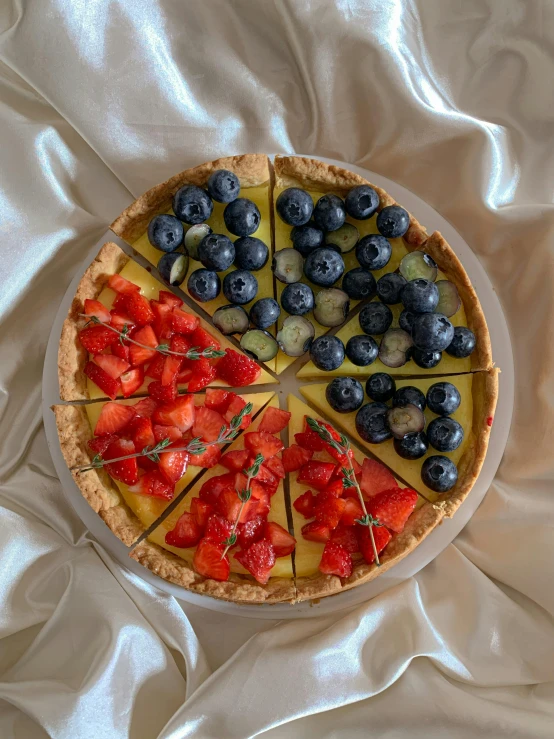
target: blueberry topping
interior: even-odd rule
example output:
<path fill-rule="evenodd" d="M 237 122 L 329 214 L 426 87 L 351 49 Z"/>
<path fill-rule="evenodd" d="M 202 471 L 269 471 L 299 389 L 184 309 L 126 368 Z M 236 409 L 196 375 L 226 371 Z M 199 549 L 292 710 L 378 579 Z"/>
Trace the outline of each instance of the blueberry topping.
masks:
<path fill-rule="evenodd" d="M 344 271 L 344 262 L 341 255 L 331 248 L 327 247 L 321 247 L 310 253 L 306 259 L 304 265 L 304 273 L 309 280 L 315 284 L 324 287 L 330 287 L 339 280 Z"/>
<path fill-rule="evenodd" d="M 346 254 L 354 249 L 359 239 L 359 233 L 357 228 L 353 224 L 345 223 L 339 229 L 327 233 L 326 238 L 326 243 L 337 248 L 341 253 Z"/>
<path fill-rule="evenodd" d="M 198 247 L 198 259 L 207 269 L 219 272 L 225 271 L 232 265 L 235 258 L 235 248 L 233 243 L 227 236 L 220 234 L 212 233 L 204 238 L 200 243 Z"/>
<path fill-rule="evenodd" d="M 258 229 L 261 219 L 260 213 L 255 203 L 250 200 L 243 198 L 238 198 L 226 206 L 223 214 L 226 227 L 229 232 L 237 236 L 242 237 L 248 236 L 252 234 Z"/>
<path fill-rule="evenodd" d="M 340 413 L 349 413 L 357 410 L 362 406 L 364 398 L 364 392 L 362 386 L 358 380 L 350 377 L 340 377 L 332 380 L 328 385 L 326 389 L 326 399 L 330 406 L 336 411 Z"/>
<path fill-rule="evenodd" d="M 162 214 L 154 217 L 150 222 L 148 226 L 148 238 L 152 246 L 164 252 L 172 252 L 183 243 L 184 231 L 183 226 L 180 220 L 174 216 L 166 214 Z"/>
<path fill-rule="evenodd" d="M 276 201 L 276 209 L 279 216 L 286 224 L 293 226 L 301 226 L 307 223 L 311 218 L 314 207 L 313 201 L 308 192 L 299 188 L 292 187 L 281 192 Z"/>
<path fill-rule="evenodd" d="M 172 204 L 174 212 L 178 219 L 186 223 L 191 225 L 203 223 L 211 216 L 213 209 L 213 203 L 208 194 L 203 189 L 193 185 L 186 185 L 179 189 L 174 195 Z"/>
<path fill-rule="evenodd" d="M 427 487 L 436 492 L 442 493 L 448 491 L 453 488 L 456 483 L 458 478 L 458 474 L 456 466 L 449 458 L 441 455 L 435 455 L 427 458 L 422 465 L 421 474 L 422 480 Z"/>
<path fill-rule="evenodd" d="M 223 292 L 226 298 L 230 303 L 242 305 L 250 302 L 256 297 L 258 286 L 256 277 L 249 272 L 244 270 L 236 270 L 229 273 L 224 277 L 223 284 Z"/>
<path fill-rule="evenodd" d="M 219 295 L 221 288 L 221 282 L 217 273 L 206 269 L 198 269 L 191 273 L 188 280 L 187 287 L 188 291 L 193 298 L 201 302 L 208 302 L 214 299 Z"/>
<path fill-rule="evenodd" d="M 362 237 L 358 243 L 356 249 L 356 256 L 360 265 L 370 270 L 378 270 L 384 268 L 390 260 L 392 253 L 392 247 L 388 240 L 379 234 L 372 234 Z"/>
<path fill-rule="evenodd" d="M 424 411 L 426 406 L 426 397 L 419 389 L 413 386 L 403 386 L 397 390 L 392 399 L 392 405 L 395 407 L 400 407 L 409 404 L 414 405 L 422 411 Z"/>
<path fill-rule="evenodd" d="M 427 435 L 430 445 L 440 452 L 451 452 L 457 449 L 463 441 L 463 429 L 459 422 L 449 417 L 438 417 L 431 421 L 427 429 Z"/>
<path fill-rule="evenodd" d="M 357 432 L 362 439 L 371 444 L 379 444 L 391 438 L 392 434 L 388 424 L 387 416 L 389 408 L 384 404 L 377 402 L 369 403 L 361 407 L 356 416 L 355 423 Z"/>
<path fill-rule="evenodd" d="M 414 432 L 422 432 L 425 426 L 425 418 L 423 413 L 417 406 L 410 404 L 393 407 L 388 411 L 387 416 L 388 424 L 392 434 L 397 439 L 402 439 L 406 434 Z"/>
<path fill-rule="evenodd" d="M 164 253 L 158 262 L 157 267 L 158 271 L 164 282 L 170 285 L 180 285 L 184 280 L 188 270 L 189 259 L 187 254 L 176 252 Z"/>
<path fill-rule="evenodd" d="M 212 233 L 212 229 L 206 224 L 198 224 L 190 227 L 185 234 L 184 239 L 185 247 L 189 255 L 193 259 L 198 260 L 198 247 L 202 240 L 207 236 Z"/>
<path fill-rule="evenodd" d="M 393 316 L 392 312 L 388 306 L 379 302 L 372 302 L 363 308 L 359 315 L 359 321 L 362 331 L 369 335 L 375 335 L 384 334 L 392 324 Z"/>
<path fill-rule="evenodd" d="M 289 316 L 284 321 L 282 327 L 277 334 L 276 339 L 282 351 L 289 356 L 295 357 L 302 356 L 310 348 L 315 332 L 313 324 L 305 318 L 300 316 Z"/>
<path fill-rule="evenodd" d="M 461 300 L 456 285 L 448 280 L 441 280 L 435 283 L 439 293 L 439 300 L 434 312 L 440 313 L 448 317 L 455 315 L 461 306 Z"/>
<path fill-rule="evenodd" d="M 245 310 L 240 305 L 226 305 L 217 309 L 213 315 L 213 323 L 219 331 L 225 335 L 230 335 L 235 333 L 242 334 L 248 330 L 249 324 L 249 317 Z"/>
<path fill-rule="evenodd" d="M 303 283 L 297 282 L 286 286 L 281 295 L 281 304 L 284 310 L 291 315 L 300 316 L 304 315 L 312 310 L 314 306 L 314 297 L 313 292 L 309 286 Z"/>
<path fill-rule="evenodd" d="M 235 266 L 239 269 L 254 271 L 260 270 L 267 263 L 269 256 L 269 250 L 265 243 L 256 237 L 249 236 L 240 238 L 234 242 L 235 254 Z"/>
<path fill-rule="evenodd" d="M 427 313 L 415 316 L 412 329 L 412 336 L 415 346 L 425 352 L 439 352 L 445 350 L 452 342 L 454 335 L 454 328 L 448 319 L 441 314 L 435 313 Z"/>
<path fill-rule="evenodd" d="M 435 283 L 422 278 L 418 278 L 407 283 L 402 290 L 401 295 L 401 300 L 406 310 L 416 313 L 430 313 L 434 311 L 439 301 L 439 291 Z"/>
<path fill-rule="evenodd" d="M 405 279 L 399 273 L 387 273 L 378 280 L 376 288 L 378 296 L 382 302 L 388 305 L 397 304 L 401 302 L 401 297 L 403 289 L 407 284 Z"/>
<path fill-rule="evenodd" d="M 345 199 L 345 204 L 346 212 L 353 218 L 359 220 L 366 220 L 373 216 L 376 212 L 379 205 L 379 197 L 376 191 L 368 185 L 361 185 L 351 189 Z"/>
<path fill-rule="evenodd" d="M 461 402 L 461 396 L 456 386 L 448 382 L 439 382 L 432 385 L 427 392 L 427 404 L 430 410 L 440 416 L 447 416 L 453 414 L 458 408 Z"/>
<path fill-rule="evenodd" d="M 286 248 L 275 252 L 272 264 L 272 269 L 276 278 L 281 282 L 289 284 L 299 282 L 302 278 L 304 262 L 300 253 L 296 250 L 292 248 Z"/>
<path fill-rule="evenodd" d="M 379 357 L 382 363 L 387 366 L 393 368 L 397 368 L 402 366 L 410 359 L 413 343 L 411 336 L 406 332 L 401 329 L 389 329 L 384 335 L 381 341 L 379 351 Z"/>
<path fill-rule="evenodd" d="M 213 200 L 222 203 L 229 203 L 233 201 L 239 196 L 240 190 L 240 183 L 238 177 L 233 172 L 226 170 L 217 170 L 210 175 L 207 184 L 207 190 Z"/>
<path fill-rule="evenodd" d="M 348 341 L 345 349 L 346 355 L 351 362 L 357 366 L 367 366 L 372 364 L 378 357 L 379 349 L 375 340 L 370 336 L 364 334 L 351 337 Z"/>
<path fill-rule="evenodd" d="M 418 432 L 409 432 L 401 439 L 394 439 L 394 448 L 398 455 L 404 459 L 413 460 L 419 459 L 425 455 L 429 446 L 426 435 L 424 431 Z"/>
<path fill-rule="evenodd" d="M 279 347 L 275 338 L 266 331 L 259 329 L 253 329 L 246 332 L 241 338 L 240 345 L 244 352 L 256 360 L 267 362 L 274 358 L 277 354 Z"/>
<path fill-rule="evenodd" d="M 334 336 L 323 336 L 314 340 L 310 348 L 310 355 L 311 359 L 317 368 L 324 371 L 332 371 L 340 367 L 344 360 L 345 354 L 344 346 L 341 340 Z"/>
<path fill-rule="evenodd" d="M 398 205 L 391 205 L 383 208 L 377 217 L 376 224 L 380 233 L 387 238 L 396 238 L 404 236 L 409 227 L 409 216 L 408 212 Z"/>
<path fill-rule="evenodd" d="M 290 237 L 294 247 L 303 257 L 307 257 L 310 252 L 319 247 L 324 245 L 324 234 L 322 230 L 316 227 L 313 221 L 301 226 L 295 226 L 291 231 Z"/>
<path fill-rule="evenodd" d="M 438 273 L 438 267 L 434 260 L 426 253 L 416 250 L 404 256 L 399 265 L 399 270 L 403 277 L 408 281 L 421 278 L 434 282 Z"/>
<path fill-rule="evenodd" d="M 350 302 L 347 294 L 341 290 L 336 288 L 322 289 L 316 294 L 315 298 L 314 317 L 319 324 L 326 327 L 333 327 L 341 325 L 346 319 L 348 315 Z"/>
<path fill-rule="evenodd" d="M 396 384 L 393 377 L 386 373 L 375 373 L 369 377 L 366 383 L 366 393 L 371 400 L 378 402 L 384 403 L 391 399 L 394 395 L 396 390 Z"/>
<path fill-rule="evenodd" d="M 250 309 L 250 319 L 257 328 L 266 329 L 275 324 L 281 312 L 280 306 L 276 300 L 272 298 L 262 298 L 254 303 Z"/>
<path fill-rule="evenodd" d="M 415 317 L 414 313 L 408 310 L 403 310 L 399 317 L 399 327 L 403 330 L 411 334 L 412 329 L 413 325 L 413 321 Z"/>
<path fill-rule="evenodd" d="M 442 352 L 425 352 L 415 347 L 414 348 L 412 354 L 412 358 L 418 366 L 424 369 L 431 369 L 437 366 L 442 358 Z"/>
<path fill-rule="evenodd" d="M 469 328 L 463 327 L 455 327 L 451 341 L 446 348 L 447 353 L 456 358 L 465 358 L 471 355 L 475 348 L 476 340 L 474 333 Z"/>
<path fill-rule="evenodd" d="M 325 231 L 334 231 L 340 228 L 345 223 L 346 213 L 344 203 L 341 198 L 333 194 L 326 194 L 319 199 L 316 204 L 313 213 L 313 217 L 315 222 L 318 227 Z"/>
<path fill-rule="evenodd" d="M 376 293 L 376 281 L 370 271 L 361 267 L 359 267 L 349 271 L 344 274 L 342 282 L 342 288 L 347 294 L 351 298 L 355 300 L 372 299 Z"/>

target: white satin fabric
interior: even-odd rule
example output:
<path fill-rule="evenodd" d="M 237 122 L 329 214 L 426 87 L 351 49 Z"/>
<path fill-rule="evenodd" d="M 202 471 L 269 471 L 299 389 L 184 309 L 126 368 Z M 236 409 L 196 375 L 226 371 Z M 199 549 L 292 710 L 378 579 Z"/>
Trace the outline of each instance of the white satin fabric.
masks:
<path fill-rule="evenodd" d="M 187 0 L 5 0 L 0 6 L 0 313 L 0 409 L 2 429 L 0 452 L 0 736 L 4 739 L 150 739 L 278 737 L 553 738 L 554 734 L 554 540 L 553 534 L 554 424 L 554 266 L 553 149 L 554 5 L 540 0 Z M 180 605 L 114 564 L 89 535 L 64 499 L 50 459 L 41 422 L 40 385 L 46 341 L 57 307 L 84 253 L 132 198 L 182 168 L 223 155 L 248 151 L 299 152 L 336 158 L 370 168 L 410 188 L 448 218 L 478 254 L 504 304 L 516 356 L 517 390 L 513 427 L 503 464 L 482 506 L 456 541 L 417 576 L 346 615 L 286 623 L 256 622 Z"/>

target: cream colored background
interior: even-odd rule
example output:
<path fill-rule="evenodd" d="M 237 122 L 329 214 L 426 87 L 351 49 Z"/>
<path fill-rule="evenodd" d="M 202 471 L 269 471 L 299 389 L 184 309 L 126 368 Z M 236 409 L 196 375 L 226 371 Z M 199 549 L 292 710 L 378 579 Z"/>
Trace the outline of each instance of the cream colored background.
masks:
<path fill-rule="evenodd" d="M 536 0 L 380 0 L 133 0 L 5 0 L 0 6 L 0 421 L 0 737 L 106 739 L 277 737 L 550 738 L 554 735 L 553 418 L 553 210 L 554 5 Z M 222 155 L 254 150 L 327 156 L 368 167 L 415 191 L 452 222 L 481 259 L 502 301 L 512 334 L 517 377 L 514 423 L 504 462 L 482 506 L 459 538 L 418 576 L 347 615 L 279 624 L 241 620 L 186 606 L 155 591 L 111 562 L 65 503 L 46 446 L 40 411 L 40 381 L 47 338 L 57 307 L 83 255 L 133 197 L 182 168 Z"/>

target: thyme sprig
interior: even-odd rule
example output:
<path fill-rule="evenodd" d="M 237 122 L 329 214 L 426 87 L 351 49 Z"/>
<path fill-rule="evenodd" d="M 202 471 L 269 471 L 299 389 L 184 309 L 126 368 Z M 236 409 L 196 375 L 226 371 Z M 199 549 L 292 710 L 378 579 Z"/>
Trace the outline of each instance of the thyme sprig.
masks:
<path fill-rule="evenodd" d="M 243 490 L 237 490 L 237 494 L 241 503 L 241 505 L 229 536 L 223 543 L 225 547 L 221 557 L 223 560 L 229 549 L 237 542 L 237 536 L 236 532 L 245 504 L 250 500 L 251 494 L 251 481 L 259 474 L 260 468 L 265 459 L 259 452 L 255 458 L 253 464 L 249 467 L 243 470 L 243 474 L 247 477 L 246 486 Z"/>

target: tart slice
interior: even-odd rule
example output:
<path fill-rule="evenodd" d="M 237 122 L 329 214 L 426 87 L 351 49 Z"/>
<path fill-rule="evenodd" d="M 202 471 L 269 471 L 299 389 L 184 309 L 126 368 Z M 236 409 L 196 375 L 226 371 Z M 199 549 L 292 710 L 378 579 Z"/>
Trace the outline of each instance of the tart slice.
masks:
<path fill-rule="evenodd" d="M 217 370 L 218 358 L 185 359 L 183 354 L 190 350 L 208 353 L 211 348 L 242 357 L 245 373 L 232 366 L 228 373 L 232 386 L 275 383 L 274 378 L 248 358 L 227 339 L 129 257 L 115 243 L 106 243 L 80 281 L 76 294 L 62 329 L 58 355 L 60 394 L 61 400 L 72 401 L 146 394 L 152 381 L 182 389 L 190 387 L 192 392 L 209 385 L 230 385 Z M 162 345 L 181 354 L 172 356 L 178 361 L 171 367 L 160 349 Z M 173 374 L 167 381 L 163 371 Z M 134 342 L 125 341 L 122 332 Z"/>
<path fill-rule="evenodd" d="M 162 404 L 149 398 L 82 405 L 59 405 L 54 408 L 62 453 L 83 496 L 109 527 L 126 545 L 131 545 L 162 513 L 169 504 L 206 468 L 217 463 L 224 445 L 209 445 L 205 454 L 195 455 L 171 451 L 187 445 L 193 433 L 212 442 L 214 434 L 249 402 L 254 406 L 249 417 L 253 417 L 272 399 L 273 393 L 254 393 L 243 397 L 224 390 L 208 390 L 206 395 L 182 395 L 177 402 Z M 78 472 L 75 468 L 92 466 L 96 454 L 105 460 L 129 456 L 119 463 Z M 144 456 L 136 458 L 128 457 L 148 447 L 159 447 L 164 440 L 168 441 L 158 455 L 158 461 Z M 227 410 L 222 407 L 222 396 L 226 396 Z M 222 413 L 213 409 L 216 403 Z"/>
<path fill-rule="evenodd" d="M 295 595 L 291 554 L 295 540 L 289 535 L 283 481 L 284 473 L 278 450 L 282 447 L 280 439 L 273 429 L 285 427 L 289 416 L 279 409 L 278 401 L 275 396 L 245 433 L 233 443 L 218 465 L 209 470 L 159 526 L 131 552 L 131 557 L 163 578 L 199 593 L 241 602 L 272 602 L 292 600 Z M 244 486 L 247 479 L 241 471 L 251 465 L 257 451 L 266 459 L 253 482 L 252 493 L 241 514 L 238 493 Z M 236 529 L 237 541 L 226 551 L 232 536 L 232 523 L 237 520 L 241 520 Z M 272 556 L 273 567 L 265 561 L 269 541 L 275 552 Z M 279 422 L 274 425 L 275 415 Z"/>

